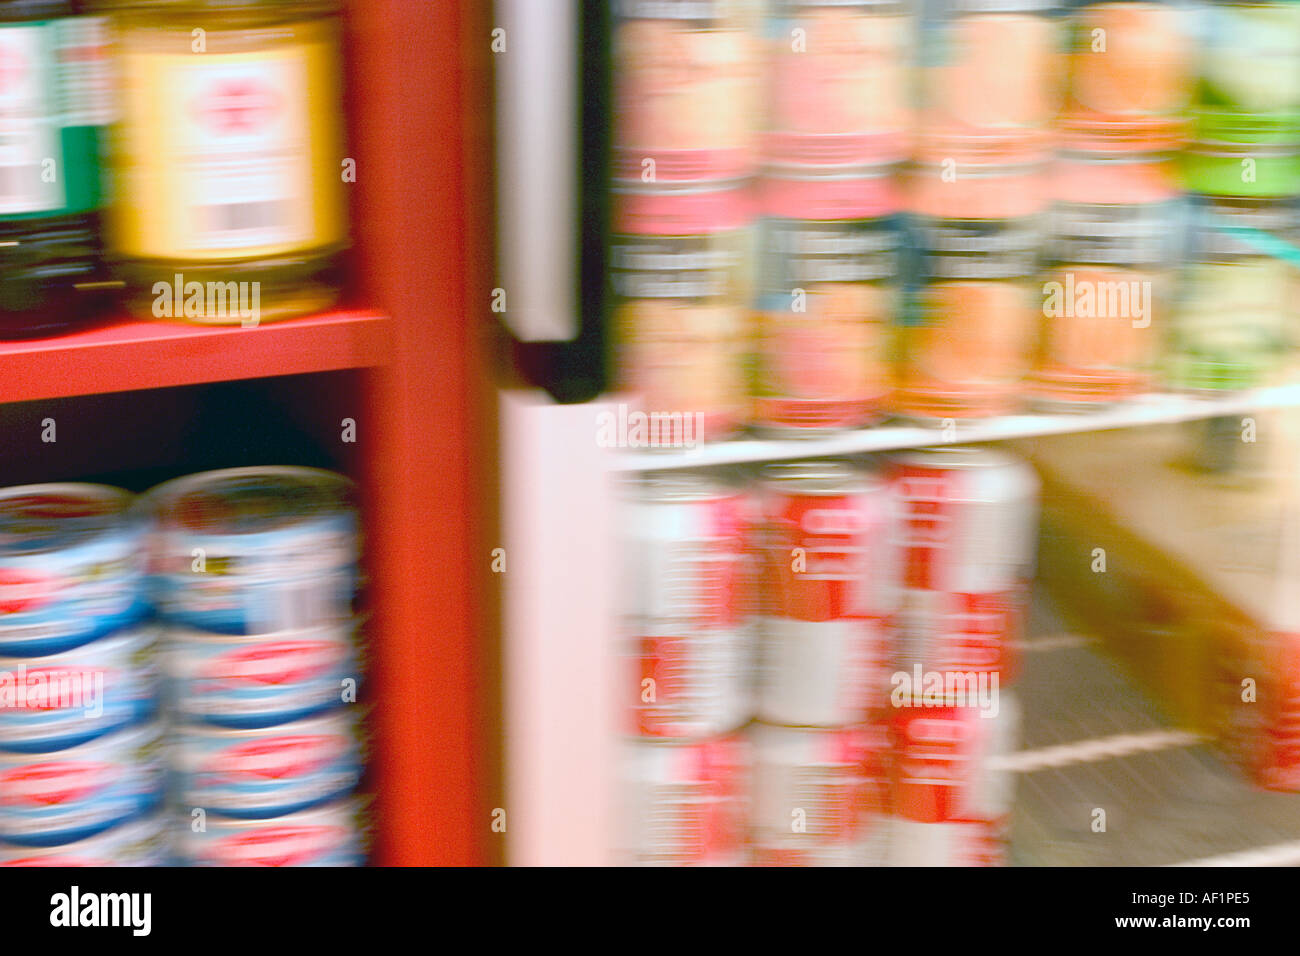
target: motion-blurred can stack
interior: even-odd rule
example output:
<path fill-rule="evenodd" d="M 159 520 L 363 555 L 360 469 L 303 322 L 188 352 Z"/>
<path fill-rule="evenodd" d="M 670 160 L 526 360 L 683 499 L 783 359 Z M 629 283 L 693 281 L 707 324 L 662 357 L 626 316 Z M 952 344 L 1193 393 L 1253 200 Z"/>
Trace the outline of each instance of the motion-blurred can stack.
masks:
<path fill-rule="evenodd" d="M 169 859 L 162 807 L 165 783 L 155 653 L 157 631 L 147 620 L 143 524 L 128 492 L 94 484 L 25 485 L 0 491 L 0 865 L 160 865 Z"/>
<path fill-rule="evenodd" d="M 1193 229 L 1181 311 L 1171 354 L 1171 383 L 1185 388 L 1210 391 L 1239 389 L 1269 383 L 1295 342 L 1296 291 L 1300 288 L 1300 253 L 1297 249 L 1297 198 L 1300 194 L 1300 6 L 1292 2 L 1213 2 L 1205 7 L 1196 93 L 1192 111 L 1194 142 L 1189 146 L 1185 164 L 1189 189 L 1195 194 Z"/>
<path fill-rule="evenodd" d="M 626 672 L 619 691 L 631 717 L 620 763 L 621 827 L 618 850 L 622 862 L 645 865 L 738 865 L 746 861 L 751 761 L 750 744 L 740 730 L 752 717 L 753 594 L 750 503 L 739 487 L 709 475 L 686 473 L 655 473 L 629 483 L 624 503 L 622 551 L 625 557 L 620 624 Z"/>
<path fill-rule="evenodd" d="M 616 5 L 614 32 L 614 224 L 610 260 L 618 386 L 644 403 L 647 412 L 677 413 L 703 430 L 659 437 L 664 444 L 692 443 L 729 435 L 745 420 L 744 354 L 753 263 L 751 179 L 755 171 L 760 49 L 757 6 L 752 0 L 709 0 L 687 3 L 629 0 Z"/>
<path fill-rule="evenodd" d="M 905 866 L 995 865 L 1004 861 L 1014 784 L 1009 768 L 1001 763 L 1015 747 L 1020 717 L 1012 685 L 1018 675 L 1020 642 L 1037 541 L 1038 481 L 1030 466 L 1011 455 L 988 448 L 957 446 L 891 455 L 886 469 L 891 488 L 899 562 L 900 609 L 894 619 L 894 670 L 890 690 L 892 746 L 890 864 Z"/>
<path fill-rule="evenodd" d="M 168 746 L 180 860 L 195 865 L 359 865 L 363 859 L 361 811 L 353 794 L 362 770 L 362 728 L 355 694 L 361 676 L 353 598 L 357 587 L 358 531 L 352 484 L 340 475 L 304 468 L 243 468 L 193 475 L 161 485 L 149 494 L 153 538 L 151 584 L 166 634 L 164 660 L 170 727 Z"/>
<path fill-rule="evenodd" d="M 758 723 L 750 730 L 755 750 L 754 823 L 752 833 L 756 863 L 774 865 L 874 865 L 883 860 L 885 738 L 878 718 L 888 654 L 885 644 L 891 600 L 887 490 L 883 482 L 858 467 L 840 461 L 809 461 L 767 466 L 759 477 L 763 511 L 764 602 L 759 657 Z"/>

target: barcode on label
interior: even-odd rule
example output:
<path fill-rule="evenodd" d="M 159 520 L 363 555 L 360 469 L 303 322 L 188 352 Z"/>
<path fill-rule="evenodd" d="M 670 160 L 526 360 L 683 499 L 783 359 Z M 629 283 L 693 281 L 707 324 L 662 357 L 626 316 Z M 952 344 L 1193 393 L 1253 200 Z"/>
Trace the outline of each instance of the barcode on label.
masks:
<path fill-rule="evenodd" d="M 256 230 L 279 229 L 289 224 L 291 215 L 290 202 L 283 200 L 268 200 L 252 202 L 215 204 L 201 207 L 199 219 L 209 232 L 222 233 L 242 232 Z"/>

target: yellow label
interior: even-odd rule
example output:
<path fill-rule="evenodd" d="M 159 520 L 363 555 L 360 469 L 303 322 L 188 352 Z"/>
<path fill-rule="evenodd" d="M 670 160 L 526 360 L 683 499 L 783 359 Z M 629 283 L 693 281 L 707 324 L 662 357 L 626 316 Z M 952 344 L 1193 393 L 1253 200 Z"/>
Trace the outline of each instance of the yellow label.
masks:
<path fill-rule="evenodd" d="M 334 22 L 322 19 L 280 26 L 281 39 L 260 49 L 243 52 L 194 52 L 188 34 L 128 27 L 119 37 L 123 113 L 117 139 L 117 192 L 110 216 L 110 230 L 118 253 L 144 259 L 221 260 L 270 257 L 340 243 L 347 236 L 341 173 L 338 41 Z M 227 49 L 223 34 L 208 33 L 207 49 Z"/>

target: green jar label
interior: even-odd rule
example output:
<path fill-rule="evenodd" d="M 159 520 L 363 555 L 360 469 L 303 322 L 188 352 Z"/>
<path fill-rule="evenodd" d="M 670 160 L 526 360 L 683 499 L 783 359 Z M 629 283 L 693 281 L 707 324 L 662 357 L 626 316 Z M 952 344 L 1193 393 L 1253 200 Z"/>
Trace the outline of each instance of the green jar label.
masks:
<path fill-rule="evenodd" d="M 109 120 L 110 89 L 105 26 L 101 18 L 75 17 L 52 21 L 25 22 L 0 26 L 0 220 L 14 220 L 74 214 L 95 210 L 101 203 L 100 166 L 101 127 Z"/>

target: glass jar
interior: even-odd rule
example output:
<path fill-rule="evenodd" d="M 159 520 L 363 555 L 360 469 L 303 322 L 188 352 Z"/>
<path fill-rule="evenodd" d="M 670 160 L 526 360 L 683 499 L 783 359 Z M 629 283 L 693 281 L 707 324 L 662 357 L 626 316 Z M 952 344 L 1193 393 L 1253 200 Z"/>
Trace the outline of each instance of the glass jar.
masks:
<path fill-rule="evenodd" d="M 348 242 L 344 170 L 338 9 L 335 0 L 120 0 L 112 4 L 122 88 L 121 118 L 114 134 L 114 200 L 108 214 L 113 268 L 125 284 L 127 308 L 141 317 L 183 320 L 207 324 L 253 324 L 319 311 L 336 301 L 340 257 Z"/>
<path fill-rule="evenodd" d="M 76 15 L 70 0 L 0 0 L 0 338 L 23 338 L 57 333 L 87 319 L 100 303 L 102 281 L 99 213 L 102 195 L 99 157 L 103 130 L 111 115 L 106 49 L 107 39 L 102 18 Z"/>

